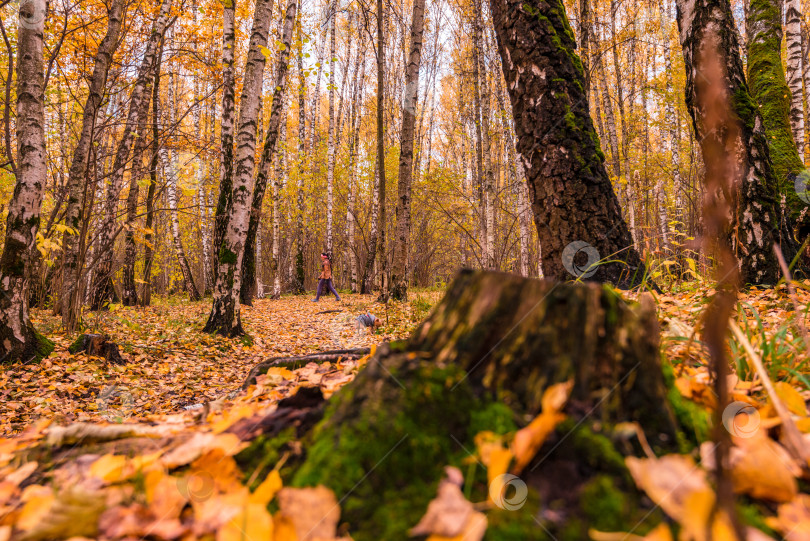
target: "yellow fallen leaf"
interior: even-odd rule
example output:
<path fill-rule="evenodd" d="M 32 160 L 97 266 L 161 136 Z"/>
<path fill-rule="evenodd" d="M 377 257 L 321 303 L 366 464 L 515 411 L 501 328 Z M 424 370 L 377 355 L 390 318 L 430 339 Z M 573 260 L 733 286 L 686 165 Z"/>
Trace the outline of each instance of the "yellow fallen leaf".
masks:
<path fill-rule="evenodd" d="M 488 484 L 491 485 L 494 479 L 507 472 L 510 463 L 513 457 L 512 451 L 503 445 L 503 437 L 487 430 L 477 434 L 474 439 L 476 446 L 478 456 L 482 464 L 487 467 Z"/>
<path fill-rule="evenodd" d="M 35 527 L 49 511 L 52 505 L 55 500 L 55 496 L 51 488 L 38 485 L 29 485 L 23 492 L 21 499 L 25 503 L 21 511 L 17 520 L 16 526 L 24 531 L 29 531 Z"/>
<path fill-rule="evenodd" d="M 166 519 L 174 519 L 179 517 L 188 500 L 187 495 L 181 491 L 180 482 L 181 480 L 175 477 L 166 475 L 161 470 L 155 470 L 146 474 L 144 483 L 147 503 L 155 515 Z"/>
<path fill-rule="evenodd" d="M 547 438 L 554 430 L 558 424 L 567 417 L 559 412 L 565 404 L 573 384 L 573 380 L 565 383 L 556 384 L 546 389 L 542 398 L 542 412 L 528 425 L 516 433 L 511 446 L 511 451 L 515 458 L 515 463 L 511 473 L 517 475 L 525 468 L 535 455 Z"/>
<path fill-rule="evenodd" d="M 242 511 L 225 523 L 217 532 L 216 541 L 222 541 L 267 540 L 273 539 L 273 519 L 267 510 L 265 505 L 257 503 L 248 503 L 242 510 Z"/>
<path fill-rule="evenodd" d="M 662 523 L 651 531 L 645 536 L 640 536 L 623 532 L 602 532 L 593 529 L 589 530 L 589 535 L 593 541 L 673 541 L 671 530 L 667 524 Z"/>
<path fill-rule="evenodd" d="M 251 503 L 258 503 L 266 506 L 273 498 L 278 491 L 283 487 L 282 480 L 278 471 L 274 469 L 269 473 L 267 477 L 256 489 L 251 495 L 250 498 Z"/>
<path fill-rule="evenodd" d="M 282 515 L 280 511 L 273 516 L 274 532 L 273 541 L 298 541 L 294 524 L 290 519 Z"/>
<path fill-rule="evenodd" d="M 656 459 L 628 457 L 624 460 L 637 486 L 646 492 L 653 502 L 660 506 L 670 517 L 679 522 L 684 518 L 684 512 L 685 500 L 691 493 L 704 490 L 709 487 L 704 470 L 695 465 L 694 461 L 690 456 L 671 454 Z"/>
<path fill-rule="evenodd" d="M 211 427 L 214 434 L 221 434 L 239 420 L 253 416 L 255 412 L 254 408 L 244 405 L 227 410 L 220 419 L 213 423 Z"/>
<path fill-rule="evenodd" d="M 802 417 L 806 417 L 808 414 L 805 402 L 798 390 L 787 382 L 782 381 L 774 382 L 774 388 L 777 394 L 782 400 L 789 411 Z"/>
<path fill-rule="evenodd" d="M 124 470 L 127 462 L 127 458 L 123 456 L 110 454 L 106 454 L 91 464 L 89 471 L 91 476 L 98 478 L 109 483 L 113 483 L 122 480 L 124 476 Z"/>

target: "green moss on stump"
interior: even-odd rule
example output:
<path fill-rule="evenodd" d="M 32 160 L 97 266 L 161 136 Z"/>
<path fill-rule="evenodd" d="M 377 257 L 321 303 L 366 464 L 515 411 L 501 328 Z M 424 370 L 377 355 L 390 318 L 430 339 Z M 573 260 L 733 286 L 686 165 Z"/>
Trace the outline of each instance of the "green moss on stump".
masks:
<path fill-rule="evenodd" d="M 332 489 L 342 504 L 342 520 L 348 522 L 355 539 L 405 539 L 408 528 L 416 524 L 434 495 L 445 464 L 459 464 L 465 454 L 458 441 L 470 446 L 469 430 L 472 412 L 481 407 L 465 380 L 465 372 L 454 366 L 441 366 L 403 353 L 369 364 L 356 379 L 333 397 L 323 420 L 314 430 L 306 444 L 307 458 L 292 479 L 292 486 L 310 486 L 322 484 Z"/>

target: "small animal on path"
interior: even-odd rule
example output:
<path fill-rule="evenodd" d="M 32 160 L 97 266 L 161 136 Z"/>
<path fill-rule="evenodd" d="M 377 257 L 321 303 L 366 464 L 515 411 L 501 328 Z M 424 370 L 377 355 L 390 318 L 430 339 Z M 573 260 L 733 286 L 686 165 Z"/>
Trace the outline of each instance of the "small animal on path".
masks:
<path fill-rule="evenodd" d="M 365 331 L 371 334 L 375 331 L 374 330 L 382 325 L 382 321 L 378 318 L 373 315 L 369 312 L 365 312 L 367 313 L 362 314 L 355 319 L 355 325 L 358 331 Z"/>

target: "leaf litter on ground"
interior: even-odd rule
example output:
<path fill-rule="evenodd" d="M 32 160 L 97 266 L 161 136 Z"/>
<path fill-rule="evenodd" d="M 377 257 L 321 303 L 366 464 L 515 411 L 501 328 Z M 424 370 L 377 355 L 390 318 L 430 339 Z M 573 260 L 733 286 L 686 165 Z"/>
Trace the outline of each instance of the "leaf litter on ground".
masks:
<path fill-rule="evenodd" d="M 372 347 L 382 341 L 406 337 L 425 314 L 424 302 L 376 304 L 371 296 L 345 295 L 343 304 L 328 301 L 316 304 L 303 297 L 256 301 L 254 307 L 244 307 L 242 318 L 250 338 L 230 341 L 199 332 L 207 314 L 207 303 L 163 301 L 147 309 L 120 308 L 86 318 L 87 331 L 106 334 L 121 347 L 127 365 L 106 365 L 102 359 L 66 353 L 72 337 L 60 335 L 55 317 L 35 311 L 36 322 L 57 344 L 56 353 L 40 364 L 6 367 L 0 376 L 0 420 L 0 541 L 80 537 L 106 539 L 138 538 L 191 539 L 213 535 L 221 541 L 250 537 L 279 540 L 339 538 L 340 505 L 328 487 L 284 488 L 277 464 L 262 480 L 240 470 L 233 457 L 248 444 L 230 429 L 241 420 L 265 415 L 302 386 L 318 386 L 327 397 L 351 380 L 366 360 L 305 365 L 297 370 L 273 366 L 243 392 L 238 391 L 251 367 L 267 359 L 355 347 Z M 810 533 L 810 496 L 802 491 L 808 479 L 808 464 L 796 458 L 781 429 L 787 414 L 800 432 L 801 444 L 810 448 L 810 419 L 808 415 L 807 354 L 793 308 L 797 302 L 804 318 L 810 304 L 810 281 L 790 299 L 786 288 L 754 289 L 741 296 L 735 321 L 745 335 L 742 341 L 730 336 L 729 352 L 736 365 L 729 386 L 740 411 L 731 416 L 727 426 L 734 436 L 730 463 L 735 492 L 772 506 L 766 525 L 789 541 L 803 539 Z M 680 527 L 679 539 L 703 539 L 709 529 L 716 539 L 734 539 L 728 517 L 712 514 L 715 498 L 711 482 L 713 452 L 708 441 L 690 455 L 678 455 L 626 457 L 627 467 L 638 487 Z M 676 389 L 708 412 L 716 406 L 700 332 L 702 309 L 711 293 L 695 289 L 657 297 L 664 357 L 673 365 Z M 476 450 L 470 458 L 486 466 L 490 483 L 508 472 L 519 473 L 562 419 L 570 383 L 549 387 L 537 417 L 516 433 L 502 436 L 486 431 L 476 437 Z M 412 531 L 436 539 L 457 538 L 482 539 L 490 501 L 472 504 L 458 491 L 464 478 L 450 468 L 423 520 Z M 590 531 L 592 539 L 675 539 L 668 525 L 663 523 L 647 534 Z M 368 309 L 386 323 L 377 334 L 357 333 L 353 318 Z M 758 374 L 743 341 L 760 357 L 768 374 Z M 48 463 L 32 450 L 43 447 L 54 449 Z M 749 539 L 772 539 L 763 533 L 749 528 Z M 429 297 L 434 304 L 441 293 Z"/>

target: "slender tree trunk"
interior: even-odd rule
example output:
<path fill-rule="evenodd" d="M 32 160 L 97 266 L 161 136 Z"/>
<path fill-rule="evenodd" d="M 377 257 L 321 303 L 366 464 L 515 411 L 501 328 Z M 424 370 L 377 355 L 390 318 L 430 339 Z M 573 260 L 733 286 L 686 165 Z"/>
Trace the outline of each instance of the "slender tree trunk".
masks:
<path fill-rule="evenodd" d="M 183 278 L 183 286 L 192 301 L 200 300 L 201 296 L 194 282 L 192 272 L 185 253 L 180 232 L 178 208 L 178 183 L 179 169 L 177 152 L 169 149 L 164 145 L 160 153 L 166 175 L 167 187 L 167 196 L 169 209 L 173 247 Z M 173 126 L 178 123 L 177 107 L 175 95 L 176 76 L 173 72 L 169 74 L 167 97 L 169 108 L 169 124 Z"/>
<path fill-rule="evenodd" d="M 775 284 L 782 275 L 772 248 L 774 243 L 779 244 L 789 261 L 797 251 L 790 233 L 782 228 L 781 209 L 777 200 L 776 179 L 771 164 L 762 121 L 746 86 L 736 33 L 733 29 L 734 22 L 728 0 L 722 0 L 719 4 L 714 0 L 678 0 L 678 21 L 686 71 L 686 102 L 691 115 L 697 139 L 703 141 L 709 139 L 725 146 L 725 132 L 738 134 L 734 152 L 742 151 L 739 163 L 741 184 L 737 193 L 729 194 L 728 206 L 734 211 L 733 224 L 734 234 L 730 234 L 733 248 L 739 261 L 742 282 L 750 284 Z M 723 133 L 706 131 L 707 116 L 715 113 L 697 107 L 718 94 L 723 99 L 728 100 L 728 105 L 719 104 L 717 108 L 729 106 L 740 121 L 726 127 Z M 701 74 L 705 62 L 715 63 L 726 68 L 722 75 L 726 88 L 720 92 L 695 74 Z M 713 59 L 701 54 L 701 50 L 715 50 L 721 58 Z"/>
<path fill-rule="evenodd" d="M 167 27 L 172 0 L 163 0 L 159 14 L 154 24 L 141 61 L 136 82 L 131 93 L 128 116 L 116 153 L 108 187 L 104 209 L 105 217 L 101 228 L 97 245 L 102 252 L 100 261 L 95 272 L 96 277 L 91 300 L 91 308 L 95 310 L 103 308 L 107 302 L 114 300 L 116 296 L 112 281 L 114 245 L 112 236 L 115 226 L 119 196 L 122 186 L 126 167 L 135 137 L 135 128 L 141 124 L 140 118 L 144 111 L 143 102 L 149 100 L 148 88 L 151 82 L 158 47 Z"/>
<path fill-rule="evenodd" d="M 305 210 L 303 189 L 304 185 L 304 166 L 306 154 L 306 112 L 305 108 L 306 96 L 306 78 L 303 66 L 301 15 L 299 8 L 296 25 L 297 31 L 297 56 L 299 77 L 298 96 L 298 149 L 297 164 L 298 168 L 297 187 L 296 240 L 294 288 L 295 294 L 305 294 L 304 280 L 305 276 L 303 246 L 304 246 L 304 214 Z"/>
<path fill-rule="evenodd" d="M 203 332 L 216 333 L 230 338 L 244 334 L 241 322 L 239 300 L 241 288 L 241 268 L 246 245 L 247 230 L 250 222 L 250 208 L 253 197 L 256 137 L 259 107 L 266 58 L 262 51 L 266 48 L 272 10 L 272 0 L 257 0 L 253 26 L 249 43 L 240 107 L 234 160 L 233 191 L 227 227 L 218 250 L 217 273 L 211 312 Z M 274 109 L 280 106 L 280 100 L 274 100 Z"/>
<path fill-rule="evenodd" d="M 281 295 L 281 275 L 279 262 L 280 248 L 280 227 L 282 219 L 279 206 L 279 194 L 280 190 L 286 183 L 286 165 L 285 161 L 286 155 L 285 142 L 286 136 L 286 107 L 284 107 L 282 115 L 282 120 L 279 127 L 279 148 L 276 159 L 276 169 L 272 187 L 272 202 L 273 224 L 272 234 L 273 236 L 271 268 L 273 273 L 273 288 L 272 299 L 278 299 Z"/>
<path fill-rule="evenodd" d="M 377 196 L 379 192 L 379 160 L 377 160 L 371 182 L 371 192 L 372 196 L 371 209 L 370 230 L 368 252 L 361 282 L 360 294 L 367 294 L 371 292 L 374 265 L 376 260 L 378 241 L 378 230 L 379 200 Z"/>
<path fill-rule="evenodd" d="M 482 176 L 483 188 L 483 220 L 482 224 L 484 244 L 483 260 L 485 269 L 494 269 L 495 265 L 494 256 L 495 233 L 494 222 L 494 177 L 491 148 L 490 127 L 490 89 L 484 50 L 484 42 L 482 34 L 483 18 L 481 0 L 476 0 L 475 9 L 475 29 L 476 57 L 479 64 L 478 72 L 480 81 L 481 121 L 481 131 L 483 162 L 484 171 Z"/>
<path fill-rule="evenodd" d="M 605 130 L 608 135 L 608 145 L 610 150 L 612 169 L 612 173 L 616 178 L 618 186 L 622 175 L 622 171 L 615 117 L 612 104 L 610 98 L 610 86 L 608 85 L 604 67 L 599 50 L 597 39 L 593 34 L 594 46 L 594 58 L 595 70 L 597 74 L 602 93 L 602 106 L 605 116 Z"/>
<path fill-rule="evenodd" d="M 775 195 L 778 199 L 786 198 L 789 219 L 796 222 L 807 206 L 797 193 L 794 186 L 795 177 L 803 170 L 803 162 L 799 157 L 790 122 L 791 94 L 786 82 L 781 60 L 782 27 L 781 22 L 781 0 L 757 0 L 750 4 L 747 18 L 748 82 L 751 98 L 759 105 L 758 110 L 761 116 L 770 152 L 770 159 L 775 177 L 777 191 Z"/>
<path fill-rule="evenodd" d="M 672 169 L 673 189 L 675 196 L 676 212 L 682 213 L 681 193 L 683 189 L 680 173 L 680 148 L 678 124 L 679 120 L 674 107 L 675 97 L 673 93 L 672 66 L 670 43 L 670 34 L 669 30 L 671 22 L 668 16 L 663 1 L 659 11 L 665 71 L 666 75 L 665 98 L 665 116 L 668 134 L 666 143 L 671 155 L 670 161 Z"/>
<path fill-rule="evenodd" d="M 631 180 L 628 155 L 629 149 L 629 126 L 625 115 L 624 94 L 624 83 L 621 79 L 619 52 L 616 36 L 616 19 L 618 15 L 616 0 L 610 0 L 610 37 L 611 49 L 616 87 L 617 103 L 621 135 L 621 145 L 616 147 L 621 156 L 615 159 L 623 161 L 620 171 L 624 171 L 624 179 L 620 172 L 617 177 L 617 184 L 620 188 L 623 184 L 625 191 L 625 205 L 627 209 L 628 225 L 633 242 L 636 247 L 634 200 L 632 194 Z M 614 117 L 614 133 L 616 129 Z M 632 76 L 630 80 L 632 85 Z"/>
<path fill-rule="evenodd" d="M 646 272 L 634 247 L 604 165 L 582 85 L 584 73 L 574 50 L 576 44 L 561 1 L 527 3 L 520 0 L 491 0 L 490 4 L 508 90 L 510 94 L 518 142 L 518 151 L 523 161 L 542 250 L 542 268 L 545 276 L 557 280 L 576 278 L 611 282 L 622 285 L 637 283 Z M 555 126 L 539 137 L 536 126 Z M 610 260 L 595 267 L 591 266 L 603 259 Z M 528 69 L 530 66 L 544 66 L 539 70 Z M 512 61 L 520 58 L 520 66 Z"/>
<path fill-rule="evenodd" d="M 160 135 L 159 124 L 159 113 L 161 62 L 163 54 L 163 44 L 160 45 L 157 56 L 157 64 L 152 91 L 152 129 L 151 156 L 149 168 L 149 184 L 146 197 L 146 216 L 144 242 L 143 292 L 140 300 L 142 306 L 149 306 L 151 302 L 152 280 L 152 268 L 154 257 L 153 240 L 154 236 L 155 216 L 154 202 L 157 188 L 159 159 L 159 139 Z"/>
<path fill-rule="evenodd" d="M 45 138 L 45 88 L 43 52 L 46 5 L 44 0 L 34 0 L 20 4 L 19 12 L 20 22 L 18 28 L 17 55 L 17 94 L 16 121 L 17 131 L 16 184 L 8 206 L 5 241 L 0 266 L 0 362 L 36 362 L 50 354 L 55 345 L 35 330 L 29 316 L 28 287 L 40 217 L 41 204 L 47 180 L 47 160 Z"/>
<path fill-rule="evenodd" d="M 804 64 L 809 61 L 802 57 L 802 40 L 801 21 L 802 17 L 801 0 L 787 0 L 785 34 L 787 55 L 786 64 L 786 70 L 787 84 L 790 91 L 790 122 L 794 140 L 799 150 L 799 157 L 803 161 L 805 154 L 805 114 L 803 100 L 803 92 L 802 77 Z"/>
<path fill-rule="evenodd" d="M 385 90 L 384 71 L 385 65 L 383 0 L 377 0 L 376 6 L 377 22 L 377 38 L 376 51 L 377 73 L 377 119 L 376 123 L 377 137 L 376 208 L 376 215 L 372 216 L 376 231 L 372 231 L 371 240 L 361 292 L 366 294 L 371 290 L 369 281 L 375 260 L 379 252 L 379 269 L 383 279 L 383 291 L 386 291 L 384 283 L 387 264 L 385 235 L 386 193 L 385 166 L 385 127 L 384 122 L 385 102 Z"/>
<path fill-rule="evenodd" d="M 810 104 L 807 102 L 810 97 L 810 35 L 808 31 L 808 27 L 806 23 L 802 22 L 801 27 L 802 53 L 803 62 L 802 67 L 802 78 L 804 85 L 804 98 L 803 103 L 805 114 L 805 124 L 807 127 L 807 120 L 810 119 Z M 801 153 L 800 158 L 806 163 L 810 158 L 810 144 L 808 134 L 809 129 L 805 129 L 805 138 L 800 145 Z"/>
<path fill-rule="evenodd" d="M 362 109 L 364 83 L 365 77 L 365 47 L 362 47 L 358 57 L 358 64 L 360 64 L 359 78 L 355 69 L 355 80 L 353 84 L 353 91 L 350 120 L 352 133 L 349 142 L 349 179 L 346 222 L 347 220 L 347 244 L 346 257 L 350 263 L 350 287 L 352 293 L 357 293 L 358 269 L 358 263 L 356 251 L 356 214 L 358 150 L 360 131 L 360 121 Z"/>
<path fill-rule="evenodd" d="M 258 170 L 258 174 L 252 196 L 249 222 L 245 242 L 245 254 L 242 264 L 242 282 L 240 290 L 240 297 L 243 304 L 252 305 L 252 298 L 255 293 L 255 241 L 259 227 L 264 196 L 271 171 L 271 167 L 278 138 L 281 124 L 286 122 L 285 105 L 286 75 L 289 63 L 289 53 L 296 13 L 296 0 L 291 0 L 287 5 L 282 34 L 283 47 L 278 60 L 271 112 L 264 146 Z"/>
<path fill-rule="evenodd" d="M 217 269 L 218 251 L 223 244 L 223 240 L 228 224 L 228 220 L 231 210 L 233 190 L 234 158 L 235 85 L 234 78 L 235 20 L 236 0 L 228 0 L 223 3 L 223 92 L 220 137 L 220 167 L 219 194 L 215 213 L 214 228 L 214 269 Z"/>
<path fill-rule="evenodd" d="M 328 84 L 329 98 L 329 113 L 328 136 L 327 159 L 327 202 L 326 217 L 327 221 L 326 244 L 326 250 L 332 258 L 333 245 L 334 183 L 335 155 L 335 83 L 336 27 L 337 12 L 335 8 L 331 16 L 330 25 L 330 39 L 329 80 Z"/>
<path fill-rule="evenodd" d="M 79 286 L 79 253 L 82 209 L 89 181 L 88 166 L 91 146 L 95 135 L 95 128 L 98 111 L 103 99 L 108 74 L 113 57 L 120 41 L 121 26 L 125 11 L 125 0 L 113 0 L 108 13 L 108 23 L 107 32 L 100 44 L 97 53 L 82 117 L 82 126 L 77 145 L 74 152 L 67 183 L 68 198 L 66 205 L 64 224 L 69 228 L 63 236 L 63 242 L 61 308 L 62 324 L 69 333 L 75 331 L 80 310 L 79 297 L 81 290 Z"/>
<path fill-rule="evenodd" d="M 135 143 L 130 174 L 130 182 L 127 200 L 124 247 L 124 263 L 122 271 L 122 304 L 126 306 L 136 306 L 138 302 L 137 290 L 135 280 L 135 266 L 137 251 L 137 247 L 135 239 L 135 231 L 137 227 L 137 210 L 139 195 L 139 182 L 143 175 L 143 155 L 147 148 L 148 106 L 150 100 L 145 100 L 138 131 L 139 137 Z M 151 87 L 148 87 L 149 93 L 151 94 Z M 159 69 L 156 63 L 155 69 Z"/>
<path fill-rule="evenodd" d="M 396 209 L 396 236 L 394 240 L 394 254 L 392 275 L 389 284 L 389 293 L 392 298 L 402 301 L 407 300 L 408 274 L 408 259 L 409 247 L 411 202 L 410 197 L 413 169 L 414 143 L 414 130 L 418 100 L 419 76 L 425 12 L 425 0 L 414 0 L 411 29 L 410 53 L 405 73 L 405 93 L 402 109 L 401 149 L 400 154 L 398 188 L 398 197 Z"/>
<path fill-rule="evenodd" d="M 477 197 L 478 209 L 478 221 L 479 243 L 481 247 L 481 260 L 485 262 L 487 250 L 486 245 L 487 240 L 486 229 L 486 200 L 484 192 L 484 187 L 486 182 L 484 170 L 483 129 L 481 121 L 482 115 L 482 89 L 479 57 L 481 53 L 481 34 L 479 17 L 480 5 L 476 2 L 473 24 L 472 72 L 474 95 L 474 106 L 473 110 L 475 133 L 475 163 L 474 189 Z"/>
<path fill-rule="evenodd" d="M 590 0 L 579 0 L 580 15 L 579 26 L 579 41 L 580 59 L 583 67 L 584 79 L 584 86 L 585 94 L 591 99 L 590 91 L 591 93 L 590 83 L 591 79 L 590 64 L 590 35 L 592 26 Z"/>

